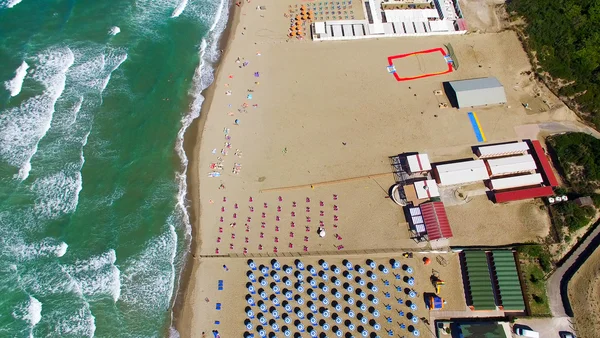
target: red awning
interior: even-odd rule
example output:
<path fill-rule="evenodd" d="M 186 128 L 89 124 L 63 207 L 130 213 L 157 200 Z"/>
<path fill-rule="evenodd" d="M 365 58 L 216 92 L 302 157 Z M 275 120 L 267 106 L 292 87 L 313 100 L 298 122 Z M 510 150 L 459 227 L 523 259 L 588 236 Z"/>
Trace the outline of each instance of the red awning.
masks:
<path fill-rule="evenodd" d="M 446 213 L 444 205 L 442 202 L 430 202 L 419 205 L 425 225 L 429 240 L 436 240 L 442 238 L 449 238 L 453 236 Z"/>
<path fill-rule="evenodd" d="M 539 163 L 542 167 L 543 175 L 546 179 L 548 184 L 553 187 L 558 186 L 558 182 L 553 172 L 552 167 L 547 158 L 544 150 L 541 145 L 539 141 L 535 140 L 531 141 L 534 149 L 535 155 L 538 159 Z"/>
<path fill-rule="evenodd" d="M 540 197 L 552 196 L 554 193 L 552 187 L 548 186 L 543 187 L 539 187 L 505 192 L 495 193 L 494 197 L 496 203 L 500 203 Z"/>

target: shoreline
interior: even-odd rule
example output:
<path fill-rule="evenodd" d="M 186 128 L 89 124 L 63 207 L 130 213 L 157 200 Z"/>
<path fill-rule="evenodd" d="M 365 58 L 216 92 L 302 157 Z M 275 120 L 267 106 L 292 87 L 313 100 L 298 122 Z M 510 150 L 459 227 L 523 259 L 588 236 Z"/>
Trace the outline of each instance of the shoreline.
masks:
<path fill-rule="evenodd" d="M 199 266 L 200 262 L 196 260 L 196 253 L 201 245 L 200 228 L 199 224 L 201 209 L 199 198 L 200 187 L 199 182 L 199 152 L 202 140 L 202 134 L 213 98 L 215 90 L 215 83 L 222 69 L 221 64 L 228 52 L 227 48 L 238 24 L 240 19 L 240 11 L 235 10 L 235 2 L 231 2 L 229 8 L 229 17 L 225 28 L 218 42 L 218 48 L 222 52 L 214 66 L 214 75 L 213 82 L 204 90 L 200 94 L 204 96 L 200 111 L 200 116 L 192 122 L 185 134 L 183 148 L 188 158 L 187 193 L 187 199 L 190 204 L 188 209 L 192 234 L 190 246 L 180 278 L 181 283 L 177 292 L 177 299 L 172 305 L 173 318 L 169 330 L 174 327 L 181 337 L 183 332 L 179 326 L 182 320 L 185 301 L 185 296 L 193 293 L 194 284 L 194 273 Z"/>

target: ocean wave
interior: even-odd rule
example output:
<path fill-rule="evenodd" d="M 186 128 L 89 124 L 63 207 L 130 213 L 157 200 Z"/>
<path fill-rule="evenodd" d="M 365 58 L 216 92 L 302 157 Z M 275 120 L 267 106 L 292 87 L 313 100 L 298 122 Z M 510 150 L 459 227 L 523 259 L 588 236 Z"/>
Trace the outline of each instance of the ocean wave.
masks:
<path fill-rule="evenodd" d="M 192 86 L 189 93 L 193 100 L 188 113 L 181 119 L 181 127 L 178 133 L 175 148 L 180 160 L 181 171 L 176 173 L 176 177 L 178 185 L 177 208 L 182 215 L 182 220 L 184 224 L 185 242 L 185 249 L 186 253 L 182 256 L 185 258 L 190 249 L 192 232 L 187 200 L 187 173 L 189 161 L 183 147 L 185 133 L 194 120 L 200 116 L 200 112 L 204 97 L 201 93 L 205 89 L 214 81 L 214 65 L 218 60 L 220 56 L 218 42 L 226 27 L 229 14 L 228 10 L 229 6 L 229 0 L 221 0 L 209 32 L 205 38 L 201 41 L 200 56 L 200 63 L 196 69 L 193 77 Z M 171 311 L 171 326 L 169 334 L 170 337 L 178 337 L 179 333 L 172 327 L 173 315 Z M 176 285 L 180 284 L 179 278 Z M 173 297 L 174 303 L 177 297 Z M 179 271 L 179 276 L 181 276 L 181 271 Z"/>
<path fill-rule="evenodd" d="M 23 180 L 27 178 L 31 169 L 31 159 L 37 151 L 38 144 L 50 128 L 56 102 L 65 88 L 66 74 L 74 61 L 74 55 L 68 47 L 50 49 L 37 56 L 37 64 L 32 74 L 33 78 L 45 87 L 45 91 L 40 95 L 28 99 L 18 107 L 7 110 L 0 115 L 0 156 L 11 165 L 20 168 L 16 178 Z"/>
<path fill-rule="evenodd" d="M 13 97 L 17 96 L 21 91 L 24 80 L 27 74 L 27 70 L 29 66 L 24 60 L 21 65 L 16 69 L 14 78 L 10 80 L 5 82 L 6 89 L 10 92 L 10 96 Z"/>
<path fill-rule="evenodd" d="M 181 1 L 177 6 L 171 15 L 171 18 L 175 18 L 180 16 L 181 14 L 185 9 L 188 3 L 188 0 L 181 0 Z"/>
<path fill-rule="evenodd" d="M 73 313 L 66 313 L 66 311 L 62 312 L 58 315 L 54 323 L 54 333 L 49 336 L 64 336 L 68 335 L 80 337 L 93 337 L 96 330 L 95 318 L 92 314 L 88 304 L 85 303 Z"/>
<path fill-rule="evenodd" d="M 2 2 L 0 2 L 0 8 L 4 7 L 5 8 L 11 8 L 15 6 L 21 2 L 23 0 L 5 0 Z"/>
<path fill-rule="evenodd" d="M 33 329 L 40 321 L 42 317 L 42 303 L 34 297 L 30 296 L 29 295 L 29 299 L 25 302 L 17 307 L 12 314 L 14 318 L 27 322 L 29 326 L 29 336 L 33 337 L 32 333 Z"/>
<path fill-rule="evenodd" d="M 37 179 L 32 186 L 32 191 L 36 193 L 37 197 L 35 203 L 34 209 L 38 214 L 50 219 L 54 219 L 63 214 L 71 213 L 76 209 L 78 202 L 79 194 L 82 189 L 82 175 L 80 170 L 84 163 L 80 163 L 77 170 L 68 173 L 64 171 Z"/>
<path fill-rule="evenodd" d="M 114 26 L 112 27 L 111 27 L 108 33 L 109 35 L 114 36 L 120 33 L 121 30 L 120 29 L 118 26 Z"/>
<path fill-rule="evenodd" d="M 63 257 L 69 246 L 65 243 L 51 238 L 47 238 L 37 243 L 26 244 L 19 238 L 13 238 L 10 243 L 5 243 L 6 245 L 5 249 L 12 253 L 12 257 L 21 260 L 29 260 L 41 257 L 48 257 L 52 256 L 57 257 Z"/>
<path fill-rule="evenodd" d="M 169 307 L 169 302 L 174 289 L 174 258 L 176 253 L 177 243 L 177 237 L 174 227 L 169 225 L 168 230 L 160 236 L 149 241 L 142 252 L 139 255 L 131 257 L 123 263 L 123 270 L 122 274 L 123 288 L 121 298 L 122 301 L 143 311 L 150 311 L 150 313 L 155 314 L 157 310 L 167 310 Z"/>
<path fill-rule="evenodd" d="M 106 253 L 84 260 L 77 260 L 74 265 L 65 267 L 71 277 L 75 280 L 83 295 L 90 296 L 94 296 L 107 294 L 111 296 L 115 302 L 120 298 L 121 292 L 121 273 L 115 264 L 116 260 L 116 254 L 114 250 L 110 249 Z"/>

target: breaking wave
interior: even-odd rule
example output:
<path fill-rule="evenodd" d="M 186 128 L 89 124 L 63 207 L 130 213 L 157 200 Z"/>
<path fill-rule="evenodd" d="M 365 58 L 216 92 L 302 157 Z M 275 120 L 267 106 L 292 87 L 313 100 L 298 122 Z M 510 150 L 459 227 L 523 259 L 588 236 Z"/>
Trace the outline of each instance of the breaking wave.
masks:
<path fill-rule="evenodd" d="M 24 60 L 21 65 L 17 69 L 15 72 L 15 77 L 9 81 L 5 82 L 5 86 L 10 93 L 10 96 L 13 97 L 17 96 L 21 91 L 24 80 L 27 74 L 27 70 L 29 66 Z"/>
<path fill-rule="evenodd" d="M 23 102 L 20 106 L 5 111 L 0 117 L 0 157 L 19 169 L 16 179 L 24 180 L 28 177 L 31 169 L 31 159 L 37 151 L 39 142 L 50 128 L 56 102 L 65 88 L 66 74 L 74 61 L 74 55 L 68 47 L 50 49 L 37 56 L 37 63 L 33 72 L 33 78 L 45 87 L 44 92 Z"/>

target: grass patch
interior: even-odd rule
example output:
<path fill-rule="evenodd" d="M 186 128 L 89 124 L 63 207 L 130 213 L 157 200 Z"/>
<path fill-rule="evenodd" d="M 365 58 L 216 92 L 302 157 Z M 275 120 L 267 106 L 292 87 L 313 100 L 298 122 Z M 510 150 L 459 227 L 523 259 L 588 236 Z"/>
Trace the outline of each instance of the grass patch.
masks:
<path fill-rule="evenodd" d="M 525 296 L 526 300 L 529 304 L 532 316 L 546 316 L 551 315 L 548 301 L 545 276 L 544 272 L 537 262 L 530 260 L 528 260 L 521 265 L 522 271 L 525 277 L 526 289 L 527 293 Z"/>

